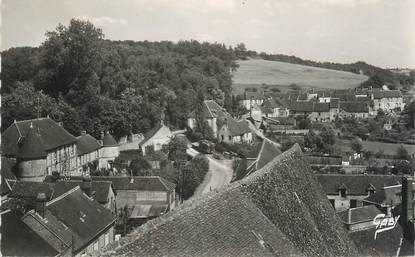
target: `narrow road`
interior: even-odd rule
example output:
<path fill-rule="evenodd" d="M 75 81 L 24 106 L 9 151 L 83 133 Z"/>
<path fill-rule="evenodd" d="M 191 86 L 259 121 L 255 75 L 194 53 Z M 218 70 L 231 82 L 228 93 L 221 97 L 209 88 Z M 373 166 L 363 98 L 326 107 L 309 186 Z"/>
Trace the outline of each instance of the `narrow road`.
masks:
<path fill-rule="evenodd" d="M 232 178 L 233 173 L 232 164 L 232 160 L 217 160 L 209 155 L 205 155 L 208 159 L 209 163 L 209 170 L 206 175 L 204 180 L 198 187 L 195 191 L 194 195 L 190 199 L 197 197 L 210 191 L 218 188 L 222 187 L 230 182 Z"/>

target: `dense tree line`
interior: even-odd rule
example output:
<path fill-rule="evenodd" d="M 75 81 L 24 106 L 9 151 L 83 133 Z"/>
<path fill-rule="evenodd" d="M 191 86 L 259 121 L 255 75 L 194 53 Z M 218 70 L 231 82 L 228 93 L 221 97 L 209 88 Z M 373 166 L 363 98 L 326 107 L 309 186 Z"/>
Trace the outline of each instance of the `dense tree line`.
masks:
<path fill-rule="evenodd" d="M 167 41 L 156 42 L 113 41 L 105 40 L 102 31 L 89 22 L 73 19 L 68 26 L 59 25 L 56 30 L 46 33 L 46 40 L 38 47 L 26 47 L 12 48 L 2 52 L 2 100 L 3 110 L 2 129 L 6 128 L 15 120 L 27 119 L 47 115 L 63 124 L 71 133 L 78 135 L 82 129 L 97 137 L 103 129 L 111 131 L 118 137 L 131 133 L 146 132 L 162 119 L 172 127 L 185 128 L 187 115 L 194 109 L 200 99 L 213 99 L 225 106 L 232 106 L 231 87 L 231 71 L 237 68 L 235 51 L 230 47 L 220 44 L 200 43 L 196 41 L 182 41 L 175 43 Z"/>

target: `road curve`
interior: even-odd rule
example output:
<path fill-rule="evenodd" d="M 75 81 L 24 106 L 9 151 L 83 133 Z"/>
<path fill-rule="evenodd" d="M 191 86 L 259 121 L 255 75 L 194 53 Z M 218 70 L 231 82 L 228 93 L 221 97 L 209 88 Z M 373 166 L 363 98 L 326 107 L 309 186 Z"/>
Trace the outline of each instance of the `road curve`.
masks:
<path fill-rule="evenodd" d="M 230 182 L 232 178 L 233 174 L 232 164 L 232 160 L 217 160 L 208 155 L 206 155 L 209 162 L 209 170 L 206 175 L 203 182 L 199 185 L 194 194 L 190 199 L 197 197 L 206 193 L 210 191 L 224 186 Z"/>

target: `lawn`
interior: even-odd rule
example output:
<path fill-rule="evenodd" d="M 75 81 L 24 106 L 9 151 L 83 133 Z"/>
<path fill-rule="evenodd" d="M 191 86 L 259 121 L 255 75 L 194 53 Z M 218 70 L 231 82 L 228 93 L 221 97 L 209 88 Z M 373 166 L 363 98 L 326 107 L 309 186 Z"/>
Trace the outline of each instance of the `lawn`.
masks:
<path fill-rule="evenodd" d="M 270 89 L 274 87 L 278 88 L 282 91 L 290 89 L 289 85 L 294 83 L 304 88 L 314 87 L 319 88 L 326 88 L 341 89 L 354 88 L 360 85 L 361 82 L 367 80 L 367 76 L 346 72 L 308 66 L 287 63 L 275 61 L 269 61 L 258 59 L 250 59 L 252 60 L 238 61 L 239 67 L 233 74 L 233 89 L 236 94 L 243 92 L 246 87 L 253 87 L 262 88 L 264 83 Z"/>

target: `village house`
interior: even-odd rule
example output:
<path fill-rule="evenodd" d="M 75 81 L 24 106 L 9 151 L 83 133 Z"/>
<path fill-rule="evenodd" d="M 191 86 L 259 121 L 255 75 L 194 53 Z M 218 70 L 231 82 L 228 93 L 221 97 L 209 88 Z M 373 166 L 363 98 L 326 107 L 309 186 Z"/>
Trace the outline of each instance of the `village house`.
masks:
<path fill-rule="evenodd" d="M 357 231 L 365 229 L 370 229 L 376 226 L 373 222 L 373 219 L 378 215 L 383 213 L 374 205 L 366 205 L 366 206 L 351 208 L 337 213 L 337 214 L 348 231 Z"/>
<path fill-rule="evenodd" d="M 219 142 L 223 142 L 231 145 L 234 144 L 246 143 L 247 144 L 251 143 L 253 139 L 251 129 L 249 128 L 248 121 L 246 120 L 235 121 L 232 117 L 227 117 L 229 118 L 225 118 L 223 124 L 219 127 L 218 136 Z"/>
<path fill-rule="evenodd" d="M 39 193 L 43 193 L 48 201 L 52 200 L 69 191 L 77 186 L 79 186 L 83 193 L 92 198 L 114 214 L 116 213 L 115 190 L 114 190 L 111 182 L 107 181 L 91 181 L 90 176 L 80 177 L 69 177 L 74 180 L 68 180 L 68 178 L 52 176 L 47 176 L 44 182 L 21 181 L 17 181 L 13 183 L 7 199 L 19 199 L 26 200 L 30 203 L 35 202 L 36 198 Z M 9 180 L 9 184 L 11 184 Z"/>
<path fill-rule="evenodd" d="M 218 127 L 217 122 L 218 118 L 224 118 L 230 116 L 225 109 L 218 104 L 213 100 L 205 100 L 203 106 L 202 112 L 201 114 L 203 118 L 207 123 L 208 125 L 212 130 L 214 136 L 217 137 L 218 129 Z M 194 129 L 196 126 L 196 112 L 192 111 L 189 115 L 187 122 L 187 126 L 191 129 Z"/>
<path fill-rule="evenodd" d="M 281 154 L 280 146 L 279 144 L 268 139 L 264 138 L 262 142 L 258 142 L 253 146 L 252 150 L 248 153 L 246 157 L 239 162 L 238 165 L 234 170 L 233 177 L 232 181 L 240 180 L 249 175 L 260 169 L 268 163 L 277 156 Z"/>
<path fill-rule="evenodd" d="M 340 109 L 339 118 L 356 118 L 365 119 L 369 117 L 370 113 L 370 107 L 368 103 L 362 102 L 340 102 Z"/>
<path fill-rule="evenodd" d="M 175 184 L 172 183 L 158 176 L 134 176 L 130 177 L 110 176 L 91 176 L 93 182 L 98 181 L 111 181 L 116 193 L 116 205 L 118 210 L 126 207 L 131 211 L 130 219 L 138 219 L 140 224 L 152 218 L 157 217 L 174 209 L 176 205 L 176 201 Z"/>
<path fill-rule="evenodd" d="M 252 107 L 258 106 L 262 105 L 265 99 L 264 93 L 261 91 L 245 91 L 243 95 L 241 96 L 240 97 L 239 104 L 244 107 L 248 110 L 251 110 Z"/>
<path fill-rule="evenodd" d="M 403 110 L 405 105 L 403 101 L 403 97 L 400 91 L 401 90 L 385 90 L 373 89 L 371 93 L 371 97 L 373 101 L 373 107 L 375 111 L 377 111 L 381 109 L 386 112 L 390 112 L 395 110 L 396 109 L 400 110 L 399 111 L 399 112 Z"/>
<path fill-rule="evenodd" d="M 59 124 L 49 118 L 40 118 L 37 119 L 15 122 L 2 133 L 2 153 L 5 157 L 16 159 L 17 171 L 17 177 L 22 180 L 35 181 L 42 181 L 46 175 L 51 175 L 53 171 L 65 175 L 78 175 L 76 138 L 69 133 Z"/>
<path fill-rule="evenodd" d="M 316 176 L 327 196 L 336 211 L 342 211 L 351 208 L 359 207 L 363 206 L 366 198 L 379 191 L 384 187 L 400 184 L 400 177 L 392 175 L 354 175 L 332 174 L 317 174 Z"/>
<path fill-rule="evenodd" d="M 90 170 L 90 166 L 94 166 L 94 162 L 96 164 L 94 168 L 96 169 L 98 165 L 99 159 L 100 158 L 99 153 L 102 146 L 97 139 L 86 133 L 86 131 L 82 131 L 80 136 L 76 137 L 77 155 L 77 162 L 78 172 L 84 175 L 89 175 Z"/>
<path fill-rule="evenodd" d="M 276 98 L 270 98 L 266 100 L 265 100 L 261 106 L 262 112 L 265 117 L 275 118 L 276 117 L 288 117 L 289 115 L 289 110 L 284 103 L 280 100 Z"/>
<path fill-rule="evenodd" d="M 162 150 L 163 146 L 164 146 L 168 145 L 171 140 L 173 136 L 173 134 L 169 127 L 166 126 L 162 120 L 158 125 L 149 131 L 144 135 L 144 140 L 142 140 L 139 144 L 141 148 L 143 156 L 144 156 L 149 152 L 154 152 Z"/>
<path fill-rule="evenodd" d="M 44 193 L 39 193 L 36 199 L 35 208 L 23 213 L 19 210 L 11 209 L 4 210 L 2 213 L 2 255 L 13 256 L 79 256 L 96 251 L 106 246 L 114 241 L 114 233 L 113 228 L 116 220 L 114 215 L 94 200 L 83 193 L 79 186 L 76 187 L 49 201 Z"/>
<path fill-rule="evenodd" d="M 338 101 L 331 101 L 329 102 L 312 102 L 312 110 L 309 116 L 307 117 L 311 120 L 309 121 L 318 122 L 333 122 L 339 114 L 339 105 Z"/>
<path fill-rule="evenodd" d="M 8 196 L 11 191 L 14 184 L 17 180 L 17 178 L 13 170 L 15 163 L 12 159 L 1 157 L 1 185 L 0 183 L 1 191 L 1 201 L 2 203 L 8 199 Z"/>
<path fill-rule="evenodd" d="M 99 150 L 98 156 L 99 154 L 98 165 L 99 169 L 111 169 L 115 159 L 119 156 L 120 151 L 119 150 L 119 145 L 112 135 L 108 132 L 106 134 L 102 133 L 101 136 L 101 142 L 102 146 Z"/>

